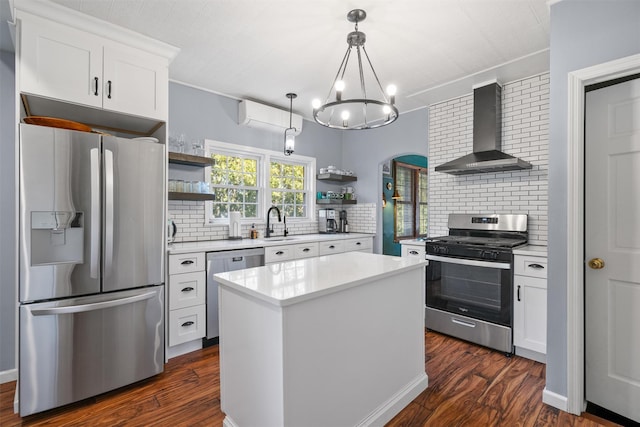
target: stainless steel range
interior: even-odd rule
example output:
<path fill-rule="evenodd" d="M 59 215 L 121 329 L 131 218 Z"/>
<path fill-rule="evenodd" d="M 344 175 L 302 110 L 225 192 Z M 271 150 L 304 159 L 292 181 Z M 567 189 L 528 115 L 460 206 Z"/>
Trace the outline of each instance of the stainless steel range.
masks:
<path fill-rule="evenodd" d="M 430 329 L 509 353 L 513 353 L 512 336 L 512 322 L 513 292 L 512 288 L 513 248 L 527 244 L 527 215 L 473 214 L 450 214 L 448 218 L 449 236 L 426 238 L 426 259 L 430 261 L 427 269 L 426 292 L 426 326 Z"/>

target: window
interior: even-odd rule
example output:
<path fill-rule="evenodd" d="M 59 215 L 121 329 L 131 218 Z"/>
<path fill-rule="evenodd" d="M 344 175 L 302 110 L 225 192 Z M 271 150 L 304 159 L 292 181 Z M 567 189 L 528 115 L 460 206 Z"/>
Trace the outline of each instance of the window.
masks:
<path fill-rule="evenodd" d="M 306 218 L 306 212 L 307 191 L 305 191 L 305 165 L 273 160 L 272 159 L 270 169 L 270 184 L 272 204 L 277 206 L 285 216 L 292 218 Z"/>
<path fill-rule="evenodd" d="M 258 213 L 258 200 L 259 190 L 258 185 L 259 159 L 246 156 L 218 153 L 210 155 L 216 162 L 211 168 L 210 178 L 212 191 L 215 195 L 215 199 L 212 203 L 212 214 L 214 218 L 228 218 L 231 211 L 241 212 L 243 218 L 256 218 Z"/>
<path fill-rule="evenodd" d="M 428 185 L 427 176 L 427 169 L 417 166 L 394 161 L 393 167 L 395 187 L 400 198 L 395 200 L 395 207 L 394 220 L 395 224 L 394 235 L 394 241 L 405 239 L 427 236 L 427 221 L 428 217 L 427 192 Z"/>
<path fill-rule="evenodd" d="M 209 140 L 205 140 L 206 153 L 216 160 L 209 173 L 211 189 L 215 196 L 215 201 L 205 203 L 205 207 L 210 214 L 210 223 L 226 223 L 230 211 L 239 211 L 245 221 L 265 221 L 266 212 L 272 204 L 277 206 L 285 216 L 293 220 L 312 220 L 315 209 L 314 200 L 310 195 L 315 194 L 315 159 L 306 156 L 294 155 L 286 157 L 281 153 Z"/>

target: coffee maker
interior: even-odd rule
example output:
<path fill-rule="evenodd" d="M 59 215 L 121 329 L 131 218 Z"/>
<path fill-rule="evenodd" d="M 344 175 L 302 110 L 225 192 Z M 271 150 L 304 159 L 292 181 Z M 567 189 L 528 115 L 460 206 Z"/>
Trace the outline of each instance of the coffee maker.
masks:
<path fill-rule="evenodd" d="M 348 233 L 349 231 L 349 227 L 347 219 L 347 211 L 342 209 L 339 213 L 339 219 L 338 232 L 343 233 Z"/>
<path fill-rule="evenodd" d="M 337 223 L 335 217 L 335 210 L 330 208 L 325 209 L 319 209 L 319 220 L 318 227 L 319 233 L 335 233 L 337 230 Z"/>

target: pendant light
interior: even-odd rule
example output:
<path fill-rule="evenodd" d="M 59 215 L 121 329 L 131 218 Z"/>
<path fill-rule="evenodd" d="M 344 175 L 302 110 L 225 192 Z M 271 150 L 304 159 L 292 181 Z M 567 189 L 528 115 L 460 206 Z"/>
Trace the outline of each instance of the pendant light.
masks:
<path fill-rule="evenodd" d="M 292 127 L 292 105 L 293 99 L 297 98 L 297 94 L 293 93 L 287 93 L 286 95 L 290 102 L 290 126 L 285 130 L 284 137 L 284 154 L 288 156 L 294 152 L 295 144 L 295 133 L 297 132 L 296 128 Z"/>
<path fill-rule="evenodd" d="M 347 15 L 347 21 L 355 23 L 355 31 L 349 33 L 347 37 L 348 47 L 324 103 L 319 98 L 313 101 L 313 116 L 316 122 L 326 127 L 347 130 L 370 129 L 387 125 L 395 121 L 399 115 L 395 102 L 396 89 L 395 85 L 389 85 L 385 93 L 364 46 L 366 39 L 366 34 L 358 30 L 358 23 L 366 19 L 366 12 L 361 9 L 353 9 Z M 355 51 L 357 67 L 352 74 L 347 73 L 348 66 L 352 51 Z M 367 91 L 365 81 L 375 83 L 374 90 Z M 357 77 L 352 78 L 348 84 L 346 77 L 357 74 Z M 375 93 L 377 98 L 369 97 Z M 363 68 L 363 56 L 365 60 Z"/>

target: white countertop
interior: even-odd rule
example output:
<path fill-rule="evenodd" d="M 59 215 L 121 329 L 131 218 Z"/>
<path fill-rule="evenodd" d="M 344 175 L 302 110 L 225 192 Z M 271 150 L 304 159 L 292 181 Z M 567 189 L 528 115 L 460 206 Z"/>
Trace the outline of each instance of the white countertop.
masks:
<path fill-rule="evenodd" d="M 309 234 L 286 236 L 274 236 L 269 238 L 230 240 L 217 240 L 194 242 L 186 242 L 169 244 L 167 249 L 170 254 L 176 254 L 194 252 L 200 252 L 219 251 L 262 247 L 311 242 L 350 239 L 355 239 L 375 236 L 374 234 L 358 233 L 343 233 L 319 234 Z"/>
<path fill-rule="evenodd" d="M 293 304 L 394 275 L 401 272 L 426 266 L 428 261 L 417 258 L 398 257 L 358 252 L 343 253 L 272 264 L 266 266 L 215 274 L 214 276 L 220 284 L 250 295 L 277 306 L 285 306 Z"/>
<path fill-rule="evenodd" d="M 542 256 L 547 257 L 547 246 L 537 245 L 527 245 L 520 247 L 513 250 L 513 255 L 527 255 Z"/>

